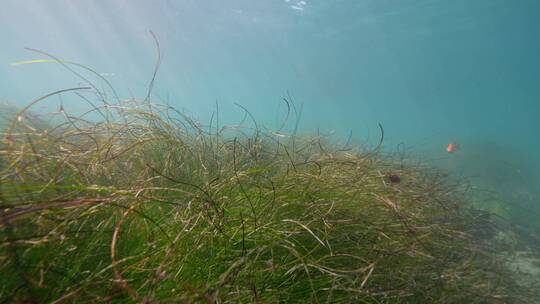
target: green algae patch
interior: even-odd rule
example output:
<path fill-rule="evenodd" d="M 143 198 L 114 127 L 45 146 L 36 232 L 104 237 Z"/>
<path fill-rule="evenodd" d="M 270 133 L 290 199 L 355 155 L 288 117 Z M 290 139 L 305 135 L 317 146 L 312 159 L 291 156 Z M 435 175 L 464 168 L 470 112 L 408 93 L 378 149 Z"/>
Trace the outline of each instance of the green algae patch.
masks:
<path fill-rule="evenodd" d="M 64 112 L 58 114 L 53 125 L 34 124 L 36 115 L 28 115 L 25 110 L 16 114 L 4 132 L 1 145 L 0 198 L 1 202 L 0 297 L 4 302 L 99 302 L 246 303 L 250 302 L 363 303 L 528 303 L 538 295 L 509 268 L 504 252 L 510 243 L 500 239 L 497 217 L 487 212 L 474 209 L 460 185 L 450 184 L 443 175 L 429 168 L 395 161 L 377 149 L 365 152 L 358 149 L 336 147 L 319 136 L 284 135 L 243 126 L 206 126 L 169 107 L 132 100 L 92 107 L 89 113 L 100 119 L 72 116 Z"/>

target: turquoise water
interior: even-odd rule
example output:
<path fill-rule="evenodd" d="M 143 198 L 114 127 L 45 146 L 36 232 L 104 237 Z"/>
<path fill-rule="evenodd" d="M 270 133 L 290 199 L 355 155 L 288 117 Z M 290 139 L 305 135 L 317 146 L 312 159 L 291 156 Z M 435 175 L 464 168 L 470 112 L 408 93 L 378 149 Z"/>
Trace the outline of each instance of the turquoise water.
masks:
<path fill-rule="evenodd" d="M 335 0 L 193 1 L 26 1 L 4 0 L 0 12 L 0 98 L 19 106 L 52 91 L 78 85 L 81 81 L 58 65 L 51 64 L 9 65 L 18 61 L 46 58 L 23 48 L 28 47 L 43 50 L 62 58 L 91 66 L 113 84 L 122 98 L 145 96 L 156 60 L 156 50 L 149 29 L 159 38 L 162 59 L 152 98 L 186 110 L 203 121 L 208 121 L 218 105 L 223 123 L 239 121 L 244 112 L 233 103 L 239 103 L 248 109 L 260 123 L 272 127 L 278 127 L 287 109 L 281 99 L 289 92 L 297 105 L 302 105 L 301 131 L 331 133 L 345 140 L 351 131 L 355 141 L 376 144 L 379 136 L 378 122 L 385 128 L 385 151 L 401 151 L 411 157 L 429 161 L 448 170 L 454 175 L 471 181 L 476 188 L 495 194 L 506 203 L 526 212 L 516 221 L 532 225 L 540 215 L 540 121 L 540 2 L 535 0 L 429 0 Z M 61 99 L 53 98 L 41 106 L 45 111 L 55 111 L 61 102 L 67 111 L 80 111 L 86 106 L 64 94 Z M 445 152 L 446 145 L 454 141 L 460 144 L 458 151 L 452 154 Z"/>

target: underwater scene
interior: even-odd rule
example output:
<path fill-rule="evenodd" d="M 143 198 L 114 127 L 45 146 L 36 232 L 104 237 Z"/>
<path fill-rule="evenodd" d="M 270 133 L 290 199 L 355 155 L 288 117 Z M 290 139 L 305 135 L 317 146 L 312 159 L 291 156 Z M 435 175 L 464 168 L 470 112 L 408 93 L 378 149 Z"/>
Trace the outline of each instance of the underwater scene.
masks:
<path fill-rule="evenodd" d="M 540 303 L 540 0 L 117 0 L 1 0 L 0 13 L 0 303 Z"/>

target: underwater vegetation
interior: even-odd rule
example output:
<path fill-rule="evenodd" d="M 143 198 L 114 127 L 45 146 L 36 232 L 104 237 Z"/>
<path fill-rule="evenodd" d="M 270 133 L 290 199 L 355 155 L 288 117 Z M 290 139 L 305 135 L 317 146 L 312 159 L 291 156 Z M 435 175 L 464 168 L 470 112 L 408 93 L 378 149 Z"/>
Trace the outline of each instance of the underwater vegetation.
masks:
<path fill-rule="evenodd" d="M 0 300 L 7 303 L 87 303 L 91 302 L 198 303 L 302 302 L 319 303 L 530 303 L 538 299 L 538 285 L 508 265 L 508 255 L 519 240 L 518 232 L 509 235 L 507 225 L 493 214 L 473 208 L 462 185 L 449 182 L 443 174 L 429 167 L 396 161 L 382 150 L 383 136 L 376 148 L 366 150 L 330 143 L 331 139 L 310 135 L 276 133 L 259 126 L 246 109 L 245 117 L 253 120 L 251 124 L 220 126 L 218 114 L 206 125 L 171 107 L 150 102 L 149 98 L 124 100 L 110 97 L 90 84 L 52 93 L 15 112 L 5 125 L 0 145 Z M 89 111 L 80 115 L 72 115 L 62 108 L 55 114 L 32 113 L 32 105 L 57 95 L 89 102 Z M 290 113 L 298 114 L 292 100 L 285 98 Z"/>

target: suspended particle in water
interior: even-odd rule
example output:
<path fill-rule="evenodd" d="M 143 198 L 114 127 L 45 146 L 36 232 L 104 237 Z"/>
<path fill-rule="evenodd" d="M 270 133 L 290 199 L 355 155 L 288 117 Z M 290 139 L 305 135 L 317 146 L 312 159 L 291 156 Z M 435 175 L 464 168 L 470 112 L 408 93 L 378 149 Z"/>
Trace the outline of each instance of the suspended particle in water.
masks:
<path fill-rule="evenodd" d="M 17 119 L 18 122 L 21 122 L 23 118 L 22 115 L 18 115 L 16 119 Z"/>

